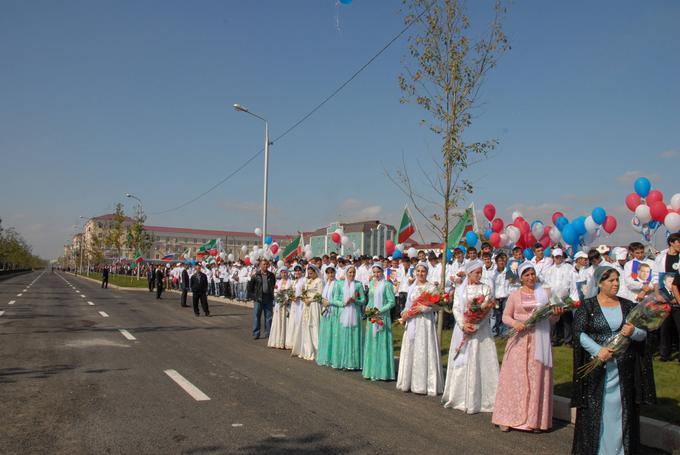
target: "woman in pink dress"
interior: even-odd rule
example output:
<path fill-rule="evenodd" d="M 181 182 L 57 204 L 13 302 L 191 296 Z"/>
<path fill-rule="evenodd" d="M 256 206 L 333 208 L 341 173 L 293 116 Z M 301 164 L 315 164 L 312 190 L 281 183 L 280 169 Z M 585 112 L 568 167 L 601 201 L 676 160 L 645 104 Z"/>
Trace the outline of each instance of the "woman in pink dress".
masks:
<path fill-rule="evenodd" d="M 519 274 L 522 287 L 509 295 L 503 315 L 503 323 L 520 332 L 508 341 L 505 352 L 500 373 L 492 422 L 500 427 L 501 431 L 507 431 L 511 428 L 521 430 L 538 432 L 550 429 L 552 425 L 553 373 L 550 325 L 556 322 L 562 309 L 554 309 L 552 318 L 540 322 L 530 329 L 525 329 L 523 322 L 527 320 L 535 309 L 548 304 L 549 291 L 536 284 L 536 272 L 533 264 L 527 261 L 520 266 Z"/>

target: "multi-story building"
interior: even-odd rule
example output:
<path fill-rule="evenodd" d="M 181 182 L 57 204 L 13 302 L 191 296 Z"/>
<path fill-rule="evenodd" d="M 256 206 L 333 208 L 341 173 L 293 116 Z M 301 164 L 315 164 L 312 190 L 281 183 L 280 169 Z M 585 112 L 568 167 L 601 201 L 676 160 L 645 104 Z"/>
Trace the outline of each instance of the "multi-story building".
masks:
<path fill-rule="evenodd" d="M 353 255 L 357 250 L 360 255 L 377 256 L 385 256 L 385 242 L 388 240 L 394 240 L 396 235 L 396 230 L 394 226 L 388 224 L 384 224 L 377 220 L 371 220 L 348 223 L 335 222 L 325 227 L 316 230 L 309 234 L 309 240 L 305 234 L 305 242 L 309 242 L 312 247 L 312 252 L 314 256 L 320 256 L 333 252 L 344 255 Z M 343 230 L 343 234 L 349 238 L 350 244 L 354 243 L 355 250 L 334 243 L 331 238 L 332 234 L 341 226 Z"/>

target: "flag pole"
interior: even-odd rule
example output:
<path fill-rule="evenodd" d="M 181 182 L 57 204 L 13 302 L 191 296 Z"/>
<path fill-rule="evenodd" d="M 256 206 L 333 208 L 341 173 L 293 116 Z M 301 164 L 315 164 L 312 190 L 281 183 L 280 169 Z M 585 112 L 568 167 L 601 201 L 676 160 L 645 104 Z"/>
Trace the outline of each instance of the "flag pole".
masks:
<path fill-rule="evenodd" d="M 418 233 L 421 239 L 422 244 L 425 244 L 425 241 L 423 237 L 422 232 L 417 225 L 415 221 L 415 219 L 412 214 L 408 208 L 408 204 L 406 204 L 405 207 L 405 211 L 408 213 L 409 217 L 413 223 L 417 233 Z M 398 236 L 398 231 L 397 234 Z"/>

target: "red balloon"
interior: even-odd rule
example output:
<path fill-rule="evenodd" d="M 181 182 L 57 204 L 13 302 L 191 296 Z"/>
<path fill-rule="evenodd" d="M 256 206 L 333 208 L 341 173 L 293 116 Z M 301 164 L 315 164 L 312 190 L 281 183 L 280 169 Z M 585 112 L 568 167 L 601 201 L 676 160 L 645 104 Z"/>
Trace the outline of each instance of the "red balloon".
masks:
<path fill-rule="evenodd" d="M 544 225 L 544 230 L 543 237 L 548 237 L 549 239 L 549 234 L 552 228 L 552 226 L 546 225 L 545 227 Z"/>
<path fill-rule="evenodd" d="M 499 232 L 503 229 L 504 225 L 503 221 L 500 219 L 497 218 L 493 220 L 491 224 L 492 226 L 492 230 L 497 233 L 501 233 Z"/>
<path fill-rule="evenodd" d="M 659 201 L 663 201 L 663 195 L 661 191 L 657 190 L 651 190 L 647 196 L 646 199 L 647 204 L 651 207 L 653 203 Z"/>
<path fill-rule="evenodd" d="M 386 240 L 385 243 L 385 250 L 388 255 L 392 255 L 395 249 L 395 244 L 393 240 Z"/>
<path fill-rule="evenodd" d="M 668 211 L 666 204 L 662 201 L 654 201 L 650 206 L 650 213 L 653 220 L 659 221 L 663 223 L 666 215 L 667 215 Z"/>
<path fill-rule="evenodd" d="M 494 248 L 498 248 L 500 246 L 501 240 L 500 234 L 497 232 L 492 232 L 489 237 L 489 241 Z"/>
<path fill-rule="evenodd" d="M 530 225 L 526 222 L 520 222 L 518 227 L 520 231 L 523 235 L 526 235 L 528 233 L 530 233 Z"/>
<path fill-rule="evenodd" d="M 490 221 L 493 220 L 496 212 L 496 207 L 492 204 L 486 204 L 483 209 L 485 217 Z"/>
<path fill-rule="evenodd" d="M 521 224 L 525 221 L 523 217 L 520 216 L 516 218 L 515 219 L 513 222 L 514 225 L 518 227 L 519 227 L 520 223 Z"/>
<path fill-rule="evenodd" d="M 532 248 L 537 242 L 537 241 L 533 234 L 530 231 L 524 234 L 524 243 L 527 248 Z"/>
<path fill-rule="evenodd" d="M 633 192 L 633 193 L 628 194 L 625 199 L 626 206 L 627 206 L 630 211 L 635 212 L 636 208 L 640 205 L 641 201 L 640 197 L 637 193 Z"/>
<path fill-rule="evenodd" d="M 279 248 L 277 244 L 273 244 L 271 247 L 271 250 L 272 254 L 276 254 L 277 253 Z"/>
<path fill-rule="evenodd" d="M 339 233 L 335 232 L 331 234 L 331 240 L 336 244 L 340 244 L 341 240 L 341 236 Z"/>
<path fill-rule="evenodd" d="M 251 263 L 251 261 L 249 257 L 245 257 L 244 261 L 245 265 L 250 265 Z"/>
<path fill-rule="evenodd" d="M 610 215 L 607 215 L 605 220 L 602 226 L 605 231 L 609 234 L 613 233 L 615 230 L 617 226 L 617 222 L 616 218 Z"/>
<path fill-rule="evenodd" d="M 550 244 L 551 240 L 550 239 L 547 235 L 544 235 L 539 241 L 540 244 L 545 248 L 547 248 Z"/>
<path fill-rule="evenodd" d="M 552 219 L 553 224 L 556 224 L 557 219 L 564 216 L 562 212 L 561 212 L 558 211 L 553 214 Z"/>

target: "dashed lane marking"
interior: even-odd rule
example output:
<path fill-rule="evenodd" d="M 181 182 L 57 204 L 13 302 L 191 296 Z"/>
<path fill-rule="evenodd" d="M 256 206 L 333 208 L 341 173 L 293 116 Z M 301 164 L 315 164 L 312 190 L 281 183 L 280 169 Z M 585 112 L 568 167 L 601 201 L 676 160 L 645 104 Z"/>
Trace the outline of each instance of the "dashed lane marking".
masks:
<path fill-rule="evenodd" d="M 0 311 L 0 316 L 2 316 L 5 312 L 6 311 Z"/>
<path fill-rule="evenodd" d="M 96 305 L 91 301 L 86 302 L 88 303 L 88 305 L 92 306 Z"/>
<path fill-rule="evenodd" d="M 8 304 L 10 305 L 14 305 L 16 301 L 14 300 L 10 300 Z"/>
<path fill-rule="evenodd" d="M 124 329 L 119 329 L 119 332 L 127 339 L 132 341 L 137 339 L 136 338 L 126 330 Z"/>
<path fill-rule="evenodd" d="M 191 383 L 175 370 L 169 369 L 171 370 L 164 370 L 165 375 L 166 374 L 186 392 L 193 398 L 197 401 L 208 401 L 211 399 L 199 389 Z"/>
<path fill-rule="evenodd" d="M 20 293 L 16 295 L 18 296 L 16 297 L 20 297 L 24 294 Z"/>
<path fill-rule="evenodd" d="M 99 311 L 99 314 L 103 317 L 109 317 L 109 316 L 106 312 L 102 311 Z"/>

